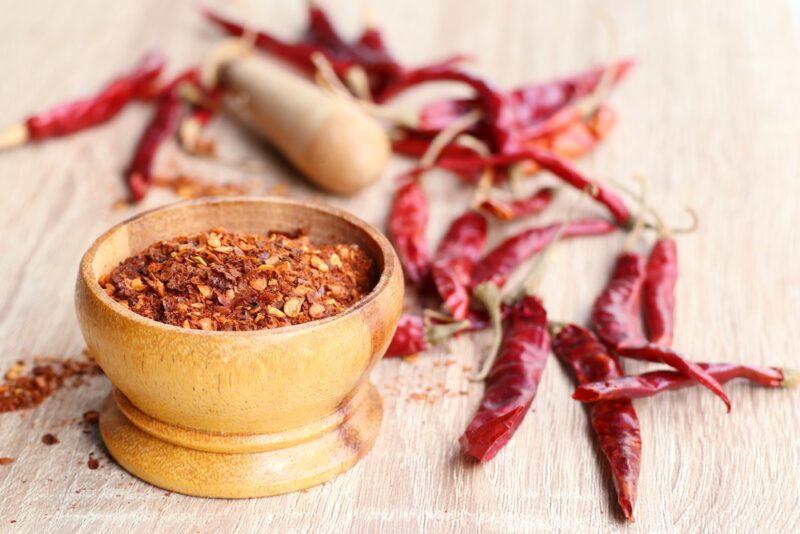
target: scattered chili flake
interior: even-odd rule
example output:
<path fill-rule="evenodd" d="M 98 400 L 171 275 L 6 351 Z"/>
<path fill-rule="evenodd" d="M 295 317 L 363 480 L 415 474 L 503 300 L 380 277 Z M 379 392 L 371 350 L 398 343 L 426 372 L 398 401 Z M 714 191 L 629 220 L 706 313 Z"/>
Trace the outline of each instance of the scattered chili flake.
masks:
<path fill-rule="evenodd" d="M 53 434 L 49 433 L 44 435 L 43 435 L 41 439 L 42 443 L 49 446 L 57 444 L 61 441 Z"/>
<path fill-rule="evenodd" d="M 17 361 L 5 375 L 5 381 L 0 384 L 0 413 L 20 410 L 35 407 L 57 390 L 63 387 L 73 378 L 102 374 L 101 369 L 93 362 L 89 360 L 83 360 L 51 358 L 38 358 L 34 360 L 34 365 L 28 373 L 22 374 L 26 366 L 23 361 Z"/>
<path fill-rule="evenodd" d="M 14 462 L 15 460 L 15 458 L 5 457 L 0 457 L 0 465 L 8 465 Z"/>
<path fill-rule="evenodd" d="M 338 314 L 359 300 L 371 290 L 375 280 L 374 263 L 359 246 L 351 244 L 315 244 L 301 232 L 291 234 L 272 232 L 262 235 L 228 232 L 223 228 L 155 243 L 137 255 L 125 260 L 109 274 L 98 281 L 110 296 L 138 314 L 164 323 L 187 328 L 209 330 L 252 330 L 298 324 Z"/>
<path fill-rule="evenodd" d="M 154 186 L 169 189 L 181 198 L 192 199 L 213 196 L 230 196 L 245 195 L 251 192 L 253 188 L 251 183 L 240 183 L 232 182 L 218 183 L 201 180 L 184 175 L 180 175 L 174 178 L 156 177 L 153 178 L 152 183 Z"/>
<path fill-rule="evenodd" d="M 90 410 L 85 412 L 82 417 L 84 422 L 88 424 L 97 424 L 99 420 L 99 412 L 95 410 Z"/>
<path fill-rule="evenodd" d="M 87 460 L 87 465 L 89 469 L 94 470 L 99 468 L 100 464 L 98 459 L 94 457 L 92 453 L 90 453 L 88 461 Z"/>

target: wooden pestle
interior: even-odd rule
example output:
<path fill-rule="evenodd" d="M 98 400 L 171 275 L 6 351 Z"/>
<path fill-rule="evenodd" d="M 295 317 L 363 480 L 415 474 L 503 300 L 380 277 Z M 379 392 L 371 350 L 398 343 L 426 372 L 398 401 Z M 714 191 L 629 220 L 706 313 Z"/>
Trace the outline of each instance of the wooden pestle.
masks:
<path fill-rule="evenodd" d="M 380 124 L 361 110 L 355 103 L 325 92 L 279 63 L 258 55 L 238 40 L 225 42 L 212 52 L 203 67 L 204 83 L 217 83 L 222 90 L 224 104 L 239 118 L 281 151 L 291 163 L 312 182 L 325 190 L 340 194 L 353 194 L 378 180 L 387 164 L 391 150 L 388 135 Z"/>

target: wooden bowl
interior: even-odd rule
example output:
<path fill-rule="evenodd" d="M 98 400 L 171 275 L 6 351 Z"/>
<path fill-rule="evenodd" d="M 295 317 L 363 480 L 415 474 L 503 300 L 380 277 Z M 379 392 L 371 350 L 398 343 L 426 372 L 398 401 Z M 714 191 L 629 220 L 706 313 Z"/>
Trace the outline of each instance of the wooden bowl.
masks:
<path fill-rule="evenodd" d="M 353 465 L 372 446 L 381 420 L 380 398 L 367 379 L 370 370 L 386 350 L 402 309 L 403 282 L 400 264 L 389 241 L 375 229 L 346 212 L 313 203 L 276 198 L 230 198 L 184 202 L 151 211 L 117 225 L 97 239 L 81 260 L 76 292 L 78 318 L 89 351 L 116 387 L 101 417 L 101 432 L 109 449 L 122 466 L 147 481 L 174 491 L 205 496 L 242 497 L 274 494 L 306 487 L 323 481 Z M 354 306 L 336 316 L 293 326 L 247 332 L 199 331 L 172 326 L 140 316 L 110 298 L 96 281 L 125 259 L 157 241 L 216 228 L 249 233 L 306 229 L 314 242 L 355 242 L 376 261 L 379 273 L 374 289 Z"/>

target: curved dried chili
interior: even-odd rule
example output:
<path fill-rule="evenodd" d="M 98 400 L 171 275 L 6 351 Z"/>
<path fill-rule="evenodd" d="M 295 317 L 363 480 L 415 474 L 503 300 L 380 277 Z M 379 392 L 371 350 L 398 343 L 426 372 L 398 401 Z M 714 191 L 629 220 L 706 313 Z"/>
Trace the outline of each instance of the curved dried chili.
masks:
<path fill-rule="evenodd" d="M 474 329 L 469 321 L 464 321 L 436 324 L 427 324 L 424 318 L 416 315 L 404 314 L 400 317 L 397 327 L 384 356 L 385 358 L 410 356 L 426 350 L 458 334 L 469 331 Z"/>
<path fill-rule="evenodd" d="M 648 340 L 659 345 L 670 346 L 673 340 L 675 307 L 675 290 L 678 274 L 678 268 L 677 247 L 675 242 L 670 236 L 663 236 L 654 245 L 649 255 L 646 267 L 646 274 L 642 290 L 642 309 L 644 325 Z"/>
<path fill-rule="evenodd" d="M 527 229 L 506 239 L 489 252 L 476 264 L 473 272 L 472 283 L 473 287 L 486 282 L 491 282 L 501 288 L 507 279 L 517 267 L 527 259 L 539 252 L 549 244 L 558 233 L 563 224 L 558 222 L 544 226 Z M 604 235 L 613 232 L 618 228 L 612 223 L 603 219 L 582 219 L 569 222 L 561 238 Z"/>
<path fill-rule="evenodd" d="M 427 278 L 430 267 L 431 256 L 427 242 L 426 235 L 429 214 L 427 200 L 420 184 L 419 173 L 412 172 L 409 176 L 396 190 L 390 211 L 388 227 L 389 235 L 394 243 L 404 269 L 408 281 L 415 285 L 419 285 Z"/>
<path fill-rule="evenodd" d="M 308 21 L 306 30 L 303 36 L 295 42 L 287 42 L 263 31 L 253 32 L 255 45 L 263 51 L 273 54 L 307 72 L 314 72 L 315 66 L 311 59 L 315 53 L 321 53 L 331 65 L 335 73 L 346 81 L 352 68 L 360 68 L 365 75 L 370 95 L 378 101 L 385 100 L 387 89 L 419 69 L 406 67 L 396 60 L 386 46 L 379 30 L 373 27 L 366 29 L 360 38 L 351 43 L 342 38 L 333 25 L 328 14 L 312 2 L 308 8 Z M 232 36 L 243 36 L 250 29 L 243 25 L 228 19 L 202 5 L 201 10 L 205 18 Z M 465 58 L 461 55 L 456 55 L 424 67 L 418 70 L 449 68 Z"/>
<path fill-rule="evenodd" d="M 482 251 L 486 241 L 488 224 L 484 216 L 478 213 L 470 210 L 459 217 L 453 222 L 442 240 L 434 256 L 431 268 L 431 273 L 434 284 L 445 305 L 455 320 L 462 320 L 467 317 L 469 310 L 469 292 L 474 266 Z"/>
<path fill-rule="evenodd" d="M 157 151 L 164 142 L 175 134 L 179 126 L 183 110 L 183 103 L 178 93 L 179 88 L 184 84 L 196 84 L 199 78 L 199 70 L 195 67 L 191 67 L 177 75 L 159 90 L 156 111 L 139 139 L 131 162 L 126 172 L 127 182 L 132 201 L 138 202 L 143 199 L 152 184 L 152 169 Z"/>
<path fill-rule="evenodd" d="M 639 325 L 640 293 L 645 274 L 645 264 L 643 258 L 638 254 L 628 251 L 618 254 L 610 279 L 593 304 L 591 315 L 591 320 L 594 331 L 608 346 L 615 348 L 624 344 L 640 344 L 645 341 Z"/>
<path fill-rule="evenodd" d="M 622 376 L 612 379 L 584 384 L 575 389 L 573 398 L 582 402 L 591 402 L 615 400 L 623 398 L 632 399 L 650 397 L 664 391 L 679 389 L 696 385 L 696 381 L 687 375 L 679 372 L 661 370 L 635 375 Z M 706 371 L 721 384 L 737 379 L 745 379 L 753 383 L 770 388 L 797 386 L 798 376 L 796 372 L 774 367 L 764 367 L 723 363 L 697 363 L 700 367 Z"/>
<path fill-rule="evenodd" d="M 525 296 L 510 309 L 500 350 L 487 377 L 485 391 L 480 405 L 460 440 L 463 452 L 481 462 L 491 460 L 516 432 L 534 400 L 550 349 L 546 312 L 537 296 Z"/>
<path fill-rule="evenodd" d="M 137 202 L 143 199 L 152 184 L 152 168 L 157 150 L 165 140 L 172 136 L 177 130 L 183 110 L 182 102 L 176 93 L 170 91 L 160 97 L 157 104 L 157 108 L 151 121 L 142 134 L 136 147 L 132 161 L 126 173 L 129 190 L 132 200 Z"/>
<path fill-rule="evenodd" d="M 667 347 L 647 343 L 639 346 L 632 346 L 624 345 L 616 348 L 616 352 L 620 356 L 638 360 L 665 364 L 689 376 L 710 390 L 724 402 L 728 411 L 731 411 L 731 402 L 719 383 L 711 374 L 696 363 L 688 360 L 675 351 Z"/>
<path fill-rule="evenodd" d="M 613 401 L 604 401 L 591 404 L 588 408 L 592 425 L 597 435 L 601 449 L 609 462 L 620 506 L 626 518 L 631 521 L 637 496 L 637 488 L 641 462 L 641 433 L 637 414 L 630 400 L 624 399 Z M 599 381 L 612 379 L 622 376 L 623 372 L 619 362 L 590 331 L 575 324 L 565 325 L 555 336 L 552 345 L 554 353 L 572 372 L 578 385 Z"/>
<path fill-rule="evenodd" d="M 492 198 L 484 200 L 479 206 L 481 210 L 486 212 L 501 220 L 508 221 L 540 213 L 551 204 L 555 194 L 555 189 L 548 187 L 539 189 L 529 196 L 521 199 L 505 202 Z"/>

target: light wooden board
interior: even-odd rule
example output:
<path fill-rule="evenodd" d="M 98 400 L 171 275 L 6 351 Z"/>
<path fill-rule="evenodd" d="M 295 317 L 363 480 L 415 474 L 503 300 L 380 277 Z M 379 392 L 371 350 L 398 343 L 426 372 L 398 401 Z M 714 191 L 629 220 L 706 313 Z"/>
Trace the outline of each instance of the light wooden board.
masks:
<path fill-rule="evenodd" d="M 568 398 L 572 384 L 553 360 L 548 366 L 534 409 L 506 449 L 490 464 L 477 468 L 461 462 L 455 443 L 480 398 L 481 387 L 469 384 L 462 366 L 476 364 L 488 339 L 461 338 L 412 362 L 383 361 L 372 375 L 385 397 L 384 430 L 371 454 L 349 473 L 321 487 L 283 497 L 241 501 L 208 500 L 171 495 L 133 479 L 101 454 L 103 468 L 92 472 L 84 466 L 90 451 L 102 451 L 97 434 L 85 435 L 71 418 L 100 405 L 110 386 L 103 378 L 86 388 L 64 391 L 33 412 L 1 415 L 0 456 L 17 457 L 16 463 L 0 468 L 0 531 L 167 532 L 222 531 L 419 532 L 600 531 L 620 528 L 604 462 L 599 458 L 582 408 Z M 634 172 L 645 173 L 657 202 L 672 220 L 681 220 L 681 207 L 689 203 L 702 214 L 702 230 L 682 239 L 677 346 L 697 358 L 799 366 L 796 341 L 800 336 L 800 176 L 800 53 L 788 2 L 748 2 L 615 0 L 601 3 L 618 28 L 618 53 L 637 56 L 641 65 L 613 97 L 622 122 L 597 153 L 579 162 L 587 173 L 629 181 Z M 73 310 L 73 288 L 79 257 L 98 233 L 132 213 L 175 200 L 161 191 L 132 211 L 113 211 L 110 204 L 124 192 L 119 177 L 148 111 L 136 106 L 107 126 L 67 139 L 0 154 L 3 199 L 0 216 L 0 359 L 6 363 L 30 354 L 78 354 L 83 346 Z M 734 411 L 728 416 L 708 392 L 694 390 L 636 403 L 643 430 L 644 453 L 636 524 L 626 532 L 796 530 L 800 524 L 800 393 L 731 385 Z M 71 2 L 18 2 L 5 5 L 0 27 L 3 38 L 0 125 L 96 86 L 150 48 L 164 48 L 176 69 L 199 59 L 216 38 L 186 2 L 80 0 Z M 568 73 L 609 56 L 609 45 L 593 1 L 416 0 L 404 2 L 374 2 L 374 12 L 401 58 L 413 63 L 455 50 L 475 54 L 477 69 L 506 85 Z M 552 317 L 583 321 L 622 237 L 562 245 L 554 256 L 541 290 Z M 265 159 L 269 170 L 250 174 L 265 188 L 284 182 L 298 196 L 319 196 L 260 145 L 223 120 L 211 128 L 226 155 Z M 434 243 L 470 196 L 446 174 L 431 174 L 425 183 L 433 204 L 430 239 Z M 303 2 L 237 2 L 230 9 L 288 36 L 302 25 Z M 392 186 L 391 171 L 378 186 L 352 199 L 327 199 L 382 227 Z M 160 154 L 159 169 L 177 168 L 203 176 L 240 178 L 247 174 L 206 162 L 193 162 L 170 145 Z M 354 33 L 364 1 L 329 0 L 344 28 Z M 427 386 L 468 391 L 468 395 L 434 396 L 431 403 L 414 400 Z M 49 448 L 39 443 L 43 433 L 56 432 L 62 443 Z M 565 194 L 547 220 L 571 201 Z M 494 229 L 494 239 L 511 229 Z"/>

